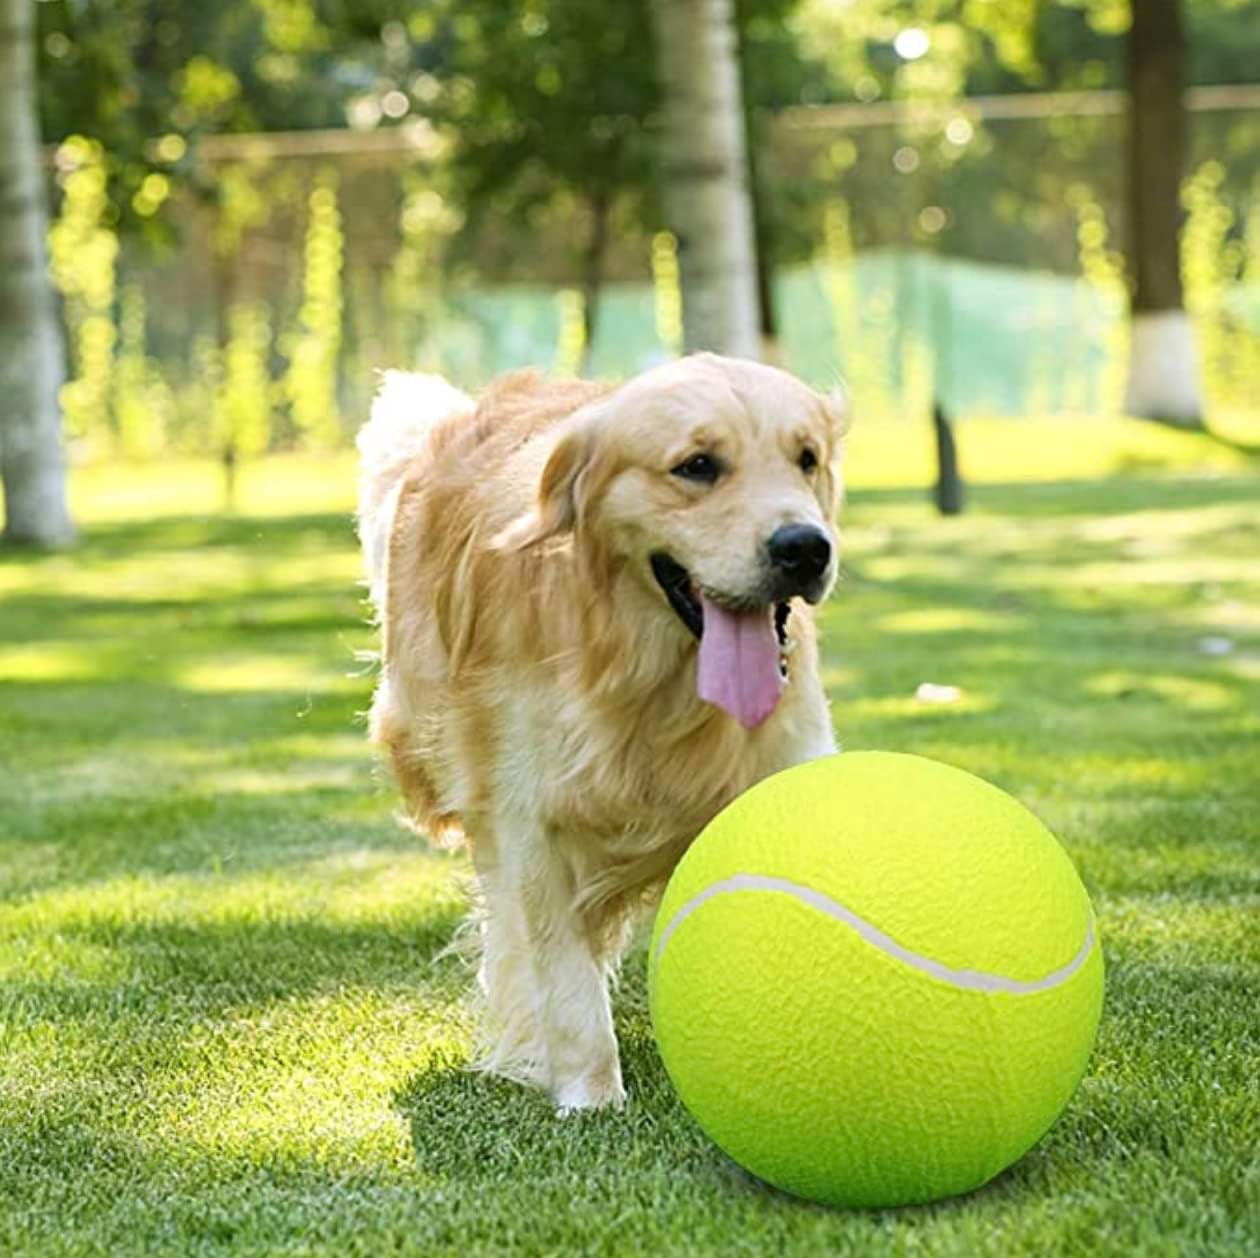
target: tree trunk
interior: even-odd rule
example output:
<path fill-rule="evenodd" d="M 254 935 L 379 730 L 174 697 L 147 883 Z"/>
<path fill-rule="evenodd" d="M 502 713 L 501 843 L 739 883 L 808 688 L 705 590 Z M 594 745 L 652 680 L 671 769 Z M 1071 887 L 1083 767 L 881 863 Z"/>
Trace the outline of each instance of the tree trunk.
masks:
<path fill-rule="evenodd" d="M 936 444 L 938 473 L 934 491 L 934 500 L 941 515 L 957 515 L 963 511 L 963 482 L 960 470 L 956 442 L 951 422 L 939 400 L 934 405 L 932 418 Z"/>
<path fill-rule="evenodd" d="M 584 333 L 583 366 L 589 363 L 597 325 L 611 210 L 611 199 L 606 189 L 600 188 L 592 193 L 590 200 L 591 226 L 582 261 L 582 281 Z"/>
<path fill-rule="evenodd" d="M 215 301 L 218 374 L 220 387 L 225 379 L 231 340 L 231 312 L 236 294 L 238 237 L 230 245 L 225 243 L 219 229 L 222 222 L 222 205 L 217 203 L 212 219 L 212 272 Z M 215 415 L 213 421 L 223 440 L 219 453 L 223 481 L 223 511 L 229 515 L 235 511 L 237 501 L 239 454 L 236 434 L 226 416 Z M 213 401 L 216 411 L 221 407 L 223 394 L 217 387 Z"/>
<path fill-rule="evenodd" d="M 684 349 L 706 349 L 748 358 L 759 357 L 758 305 L 754 237 L 744 137 L 744 122 L 731 0 L 654 0 L 653 10 L 664 111 L 662 176 L 667 223 L 677 239 L 683 303 Z"/>
<path fill-rule="evenodd" d="M 772 228 L 767 209 L 765 191 L 756 155 L 756 143 L 759 129 L 750 114 L 747 122 L 746 137 L 748 145 L 748 175 L 754 227 L 754 247 L 761 356 L 767 363 L 778 364 L 781 358 L 778 337 L 778 326 L 774 292 L 772 263 L 773 249 Z"/>
<path fill-rule="evenodd" d="M 767 363 L 780 365 L 781 357 L 778 335 L 778 314 L 775 299 L 773 261 L 775 254 L 774 228 L 768 202 L 766 176 L 760 155 L 765 151 L 766 115 L 754 107 L 750 98 L 750 84 L 754 82 L 749 65 L 749 49 L 744 40 L 737 40 L 740 89 L 743 98 L 744 136 L 747 158 L 747 174 L 752 215 L 761 358 Z M 737 31 L 742 30 L 749 19 L 750 0 L 733 0 L 733 17 Z"/>
<path fill-rule="evenodd" d="M 1125 403 L 1127 413 L 1190 427 L 1202 427 L 1202 407 L 1198 366 L 1191 324 L 1183 307 L 1179 238 L 1182 219 L 1180 188 L 1186 149 L 1186 113 L 1184 102 L 1186 55 L 1182 0 L 1143 0 L 1132 5 L 1132 24 L 1127 43 L 1129 104 L 1128 201 L 1132 294 L 1131 307 L 1132 340 Z"/>
<path fill-rule="evenodd" d="M 58 390 L 65 376 L 62 332 L 47 272 L 43 175 L 37 117 L 34 48 L 35 5 L 28 0 L 0 0 L 0 481 L 5 495 L 5 541 L 53 547 L 68 544 L 75 534 L 66 503 L 65 462 L 61 446 Z"/>

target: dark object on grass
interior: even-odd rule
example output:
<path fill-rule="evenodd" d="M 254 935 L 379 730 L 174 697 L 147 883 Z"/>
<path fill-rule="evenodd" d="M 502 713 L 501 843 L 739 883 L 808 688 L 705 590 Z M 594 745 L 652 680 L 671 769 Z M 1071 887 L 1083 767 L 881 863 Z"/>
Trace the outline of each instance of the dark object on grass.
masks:
<path fill-rule="evenodd" d="M 934 404 L 933 418 L 938 460 L 938 474 L 934 492 L 935 501 L 941 515 L 959 515 L 963 508 L 963 483 L 959 469 L 956 443 L 950 421 L 941 403 Z"/>
<path fill-rule="evenodd" d="M 237 501 L 237 494 L 239 455 L 235 442 L 228 440 L 221 451 L 221 466 L 223 473 L 224 496 L 223 501 L 223 510 L 226 515 L 235 512 Z"/>

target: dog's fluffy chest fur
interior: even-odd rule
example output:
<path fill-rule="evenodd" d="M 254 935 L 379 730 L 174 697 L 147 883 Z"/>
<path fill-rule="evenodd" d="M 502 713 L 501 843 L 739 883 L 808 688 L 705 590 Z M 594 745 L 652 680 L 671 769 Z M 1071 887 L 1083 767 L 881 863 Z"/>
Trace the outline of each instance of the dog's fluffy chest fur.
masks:
<path fill-rule="evenodd" d="M 804 685 L 790 683 L 779 709 L 762 727 L 749 731 L 694 696 L 694 655 L 678 668 L 678 676 L 647 695 L 595 696 L 546 684 L 518 688 L 502 712 L 498 791 L 516 797 L 514 806 L 534 813 L 550 829 L 596 836 L 613 851 L 688 840 L 727 802 L 755 781 L 782 768 L 832 750 L 829 714 Z M 544 777 L 537 774 L 540 762 L 552 766 Z"/>

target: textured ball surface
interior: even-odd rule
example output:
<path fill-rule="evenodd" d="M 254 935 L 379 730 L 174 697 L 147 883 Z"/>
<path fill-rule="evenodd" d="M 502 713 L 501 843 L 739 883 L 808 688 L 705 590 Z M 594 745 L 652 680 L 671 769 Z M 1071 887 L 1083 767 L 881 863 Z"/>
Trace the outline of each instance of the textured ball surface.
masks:
<path fill-rule="evenodd" d="M 1103 962 L 1089 899 L 1065 851 L 1036 817 L 1008 794 L 968 773 L 921 757 L 886 752 L 849 752 L 801 765 L 762 781 L 729 805 L 697 839 L 673 873 L 658 914 L 649 960 L 650 1009 L 660 1052 L 681 1099 L 708 1135 L 746 1170 L 791 1193 L 837 1205 L 883 1207 L 932 1200 L 977 1188 L 1024 1154 L 1058 1118 L 1084 1072 L 1102 1008 Z"/>

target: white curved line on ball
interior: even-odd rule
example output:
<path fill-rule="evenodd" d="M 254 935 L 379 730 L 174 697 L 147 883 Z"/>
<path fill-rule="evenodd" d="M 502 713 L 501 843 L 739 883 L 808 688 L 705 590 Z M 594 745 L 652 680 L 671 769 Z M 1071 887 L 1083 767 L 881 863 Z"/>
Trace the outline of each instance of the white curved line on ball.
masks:
<path fill-rule="evenodd" d="M 1020 995 L 1047 991 L 1066 981 L 1084 965 L 1094 946 L 1094 925 L 1091 913 L 1083 943 L 1077 953 L 1070 961 L 1041 978 L 1027 981 L 970 969 L 955 969 L 910 950 L 849 909 L 817 890 L 779 877 L 740 873 L 713 883 L 679 908 L 663 930 L 652 959 L 656 964 L 671 936 L 684 920 L 717 896 L 732 892 L 751 891 L 787 894 L 853 928 L 861 938 L 888 955 L 939 980 L 962 989 Z"/>

